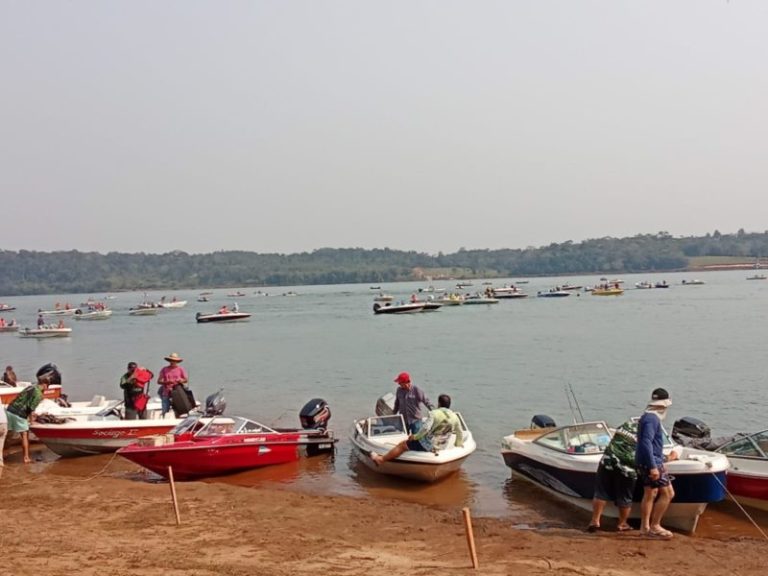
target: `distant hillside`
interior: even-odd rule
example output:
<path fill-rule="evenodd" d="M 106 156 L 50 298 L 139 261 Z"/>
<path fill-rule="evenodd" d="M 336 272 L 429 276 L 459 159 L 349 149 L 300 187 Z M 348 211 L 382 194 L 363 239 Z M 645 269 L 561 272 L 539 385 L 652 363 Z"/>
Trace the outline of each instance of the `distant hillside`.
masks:
<path fill-rule="evenodd" d="M 164 254 L 127 253 L 0 251 L 0 295 L 51 293 L 100 293 L 121 291 L 219 287 L 359 283 L 371 283 L 448 278 L 500 277 L 653 272 L 740 266 L 749 267 L 758 262 L 768 268 L 768 233 L 747 233 L 741 230 L 735 234 L 712 233 L 702 237 L 675 238 L 665 232 L 622 238 L 599 238 L 577 243 L 567 242 L 535 248 L 488 250 L 460 250 L 452 254 L 430 254 L 387 249 L 329 248 L 289 255 L 234 251 L 195 255 L 177 251 Z"/>

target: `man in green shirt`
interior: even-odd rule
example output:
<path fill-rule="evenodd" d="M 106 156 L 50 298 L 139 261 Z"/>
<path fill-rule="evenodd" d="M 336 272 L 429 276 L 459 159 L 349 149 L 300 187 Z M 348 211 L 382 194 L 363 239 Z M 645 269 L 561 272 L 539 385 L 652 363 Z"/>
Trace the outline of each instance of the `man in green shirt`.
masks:
<path fill-rule="evenodd" d="M 375 453 L 371 453 L 371 458 L 377 465 L 395 459 L 408 450 L 421 451 L 435 451 L 445 448 L 451 434 L 455 435 L 455 446 L 462 447 L 464 443 L 463 434 L 459 417 L 450 409 L 451 399 L 447 394 L 441 394 L 438 398 L 438 408 L 430 411 L 427 417 L 422 420 L 422 425 L 418 431 L 409 435 L 407 440 L 402 441 L 383 456 Z"/>
<path fill-rule="evenodd" d="M 23 454 L 23 459 L 24 463 L 31 463 L 29 451 L 29 423 L 30 419 L 34 420 L 34 410 L 44 398 L 44 392 L 47 390 L 49 382 L 48 378 L 43 377 L 38 380 L 37 385 L 31 385 L 24 389 L 9 405 L 7 409 L 8 427 L 9 430 L 20 434 L 22 442 Z"/>

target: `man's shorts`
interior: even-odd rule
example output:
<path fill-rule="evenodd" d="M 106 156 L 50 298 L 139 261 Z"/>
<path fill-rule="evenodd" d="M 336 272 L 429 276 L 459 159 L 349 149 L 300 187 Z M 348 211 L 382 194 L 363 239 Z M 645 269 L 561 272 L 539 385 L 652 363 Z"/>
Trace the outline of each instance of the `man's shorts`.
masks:
<path fill-rule="evenodd" d="M 660 465 L 659 470 L 660 474 L 658 480 L 652 480 L 649 475 L 650 469 L 642 467 L 638 469 L 640 481 L 644 487 L 657 488 L 665 487 L 670 485 L 674 477 L 669 475 L 664 467 Z"/>
<path fill-rule="evenodd" d="M 606 469 L 601 462 L 596 475 L 594 494 L 594 498 L 609 502 L 613 502 L 619 508 L 626 508 L 631 507 L 633 500 L 635 485 L 636 481 L 623 475 L 618 471 Z"/>
<path fill-rule="evenodd" d="M 27 419 L 19 416 L 8 411 L 7 413 L 8 425 L 9 430 L 17 433 L 29 431 L 29 423 Z"/>

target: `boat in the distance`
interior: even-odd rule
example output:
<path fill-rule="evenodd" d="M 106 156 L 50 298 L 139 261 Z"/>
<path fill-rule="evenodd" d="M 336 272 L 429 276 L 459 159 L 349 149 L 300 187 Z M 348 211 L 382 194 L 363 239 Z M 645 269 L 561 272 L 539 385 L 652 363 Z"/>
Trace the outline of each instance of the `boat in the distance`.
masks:
<path fill-rule="evenodd" d="M 229 322 L 244 321 L 249 319 L 252 315 L 251 313 L 230 310 L 220 310 L 214 313 L 204 313 L 198 312 L 195 317 L 197 323 Z"/>
<path fill-rule="evenodd" d="M 227 294 L 228 297 L 244 297 L 247 295 L 246 294 L 238 290 L 238 291 L 231 293 Z"/>
<path fill-rule="evenodd" d="M 166 309 L 179 309 L 185 307 L 187 304 L 187 300 L 174 300 L 169 301 L 161 300 L 158 304 L 159 307 Z"/>
<path fill-rule="evenodd" d="M 303 407 L 300 413 L 301 428 L 274 428 L 244 417 L 232 417 L 209 413 L 191 415 L 167 434 L 144 439 L 118 450 L 119 455 L 163 477 L 168 477 L 170 467 L 176 480 L 186 480 L 223 475 L 297 460 L 300 456 L 300 448 L 306 447 L 308 456 L 333 451 L 335 440 L 333 433 L 325 429 L 332 413 L 323 399 L 313 399 Z"/>
<path fill-rule="evenodd" d="M 129 315 L 138 316 L 142 316 L 157 315 L 160 309 L 156 303 L 148 301 L 144 301 L 136 306 L 129 308 Z"/>
<path fill-rule="evenodd" d="M 100 309 L 88 310 L 84 311 L 78 308 L 73 316 L 77 320 L 102 320 L 107 319 L 113 315 L 113 311 L 109 309 Z"/>
<path fill-rule="evenodd" d="M 396 304 L 375 302 L 373 305 L 374 314 L 399 314 L 420 313 L 424 311 L 425 304 L 422 302 L 403 302 Z"/>
<path fill-rule="evenodd" d="M 524 292 L 518 288 L 514 286 L 502 286 L 504 287 L 492 288 L 491 290 L 494 298 L 499 299 L 511 299 L 526 298 L 528 295 Z"/>
<path fill-rule="evenodd" d="M 77 308 L 67 307 L 62 308 L 58 308 L 51 310 L 38 310 L 38 314 L 42 316 L 70 316 L 75 314 Z"/>
<path fill-rule="evenodd" d="M 0 324 L 0 333 L 8 332 L 9 333 L 18 331 L 19 326 L 18 321 L 12 320 L 8 323 L 4 323 Z"/>
<path fill-rule="evenodd" d="M 704 285 L 705 283 L 704 281 L 699 279 L 687 280 L 683 279 L 681 283 L 683 285 L 689 286 L 698 285 Z"/>
<path fill-rule="evenodd" d="M 537 292 L 537 297 L 542 298 L 559 298 L 571 296 L 571 292 L 567 291 L 560 290 L 558 289 L 554 288 L 547 291 L 541 291 Z"/>
<path fill-rule="evenodd" d="M 531 482 L 547 492 L 580 508 L 591 511 L 597 468 L 604 451 L 610 442 L 613 432 L 604 421 L 594 421 L 558 427 L 547 416 L 537 416 L 534 420 L 537 424 L 544 423 L 544 427 L 519 430 L 503 438 L 501 453 L 505 462 L 515 476 Z M 694 532 L 700 516 L 708 504 L 725 499 L 725 485 L 728 462 L 725 456 L 687 447 L 677 446 L 666 440 L 665 451 L 675 450 L 680 458 L 666 464 L 669 474 L 675 477 L 674 487 L 675 496 L 664 518 L 665 525 L 688 532 Z M 630 517 L 637 518 L 643 489 L 639 482 L 634 497 L 634 503 Z M 616 517 L 618 510 L 611 505 L 604 511 L 607 516 Z"/>
<path fill-rule="evenodd" d="M 47 338 L 66 337 L 70 336 L 72 332 L 72 328 L 55 326 L 44 326 L 46 325 L 34 328 L 29 327 L 18 329 L 18 335 L 23 338 L 33 338 L 40 339 Z"/>
<path fill-rule="evenodd" d="M 401 414 L 385 414 L 391 411 L 391 400 L 386 400 L 393 395 L 389 394 L 377 402 L 377 416 L 356 420 L 353 424 L 350 439 L 358 460 L 367 467 L 378 473 L 425 482 L 435 482 L 457 471 L 468 456 L 476 450 L 476 443 L 462 416 L 457 412 L 462 428 L 463 440 L 463 447 L 456 447 L 453 433 L 446 438 L 443 446 L 429 452 L 408 450 L 393 460 L 377 465 L 371 458 L 371 452 L 382 456 L 402 441 L 407 440 L 409 433 Z M 382 410 L 383 405 L 389 406 L 390 410 Z"/>
<path fill-rule="evenodd" d="M 642 281 L 635 283 L 635 288 L 638 289 L 652 289 L 655 287 L 654 283 L 646 281 Z"/>
<path fill-rule="evenodd" d="M 489 296 L 482 294 L 475 294 L 473 295 L 465 296 L 463 302 L 464 305 L 480 305 L 484 304 L 488 305 L 493 304 L 498 304 L 499 300 L 495 297 Z"/>
<path fill-rule="evenodd" d="M 454 293 L 449 294 L 444 294 L 434 300 L 436 302 L 446 306 L 455 306 L 462 305 L 464 301 L 464 297 Z"/>
<path fill-rule="evenodd" d="M 16 307 L 4 303 L 0 303 L 0 312 L 7 312 L 11 311 L 16 310 Z"/>
<path fill-rule="evenodd" d="M 624 293 L 624 289 L 614 286 L 602 286 L 600 287 L 596 287 L 591 290 L 592 295 L 603 296 L 618 296 Z"/>
<path fill-rule="evenodd" d="M 750 280 L 764 280 L 768 279 L 768 277 L 764 274 L 757 274 L 748 277 L 745 279 Z"/>

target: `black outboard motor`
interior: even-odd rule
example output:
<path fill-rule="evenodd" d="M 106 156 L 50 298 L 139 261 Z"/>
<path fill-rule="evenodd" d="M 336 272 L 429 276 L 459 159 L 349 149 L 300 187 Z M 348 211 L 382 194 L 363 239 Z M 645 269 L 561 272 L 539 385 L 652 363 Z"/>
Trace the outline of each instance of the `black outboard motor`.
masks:
<path fill-rule="evenodd" d="M 208 417 L 219 416 L 223 414 L 226 408 L 226 401 L 223 393 L 223 389 L 222 389 L 215 393 L 206 397 L 205 402 L 204 415 Z"/>
<path fill-rule="evenodd" d="M 683 417 L 674 422 L 671 436 L 673 440 L 679 444 L 686 446 L 709 444 L 711 437 L 711 431 L 709 426 L 699 419 L 692 417 Z"/>
<path fill-rule="evenodd" d="M 554 419 L 547 415 L 538 414 L 533 416 L 530 427 L 531 429 L 557 427 Z"/>
<path fill-rule="evenodd" d="M 44 379 L 46 379 L 50 385 L 51 384 L 61 385 L 61 374 L 58 369 L 56 365 L 52 363 L 48 363 L 39 369 L 36 374 L 37 381 L 39 382 Z"/>
<path fill-rule="evenodd" d="M 301 410 L 299 415 L 302 428 L 306 430 L 325 430 L 331 417 L 331 413 L 330 408 L 325 400 L 319 398 L 315 398 L 306 403 Z"/>

